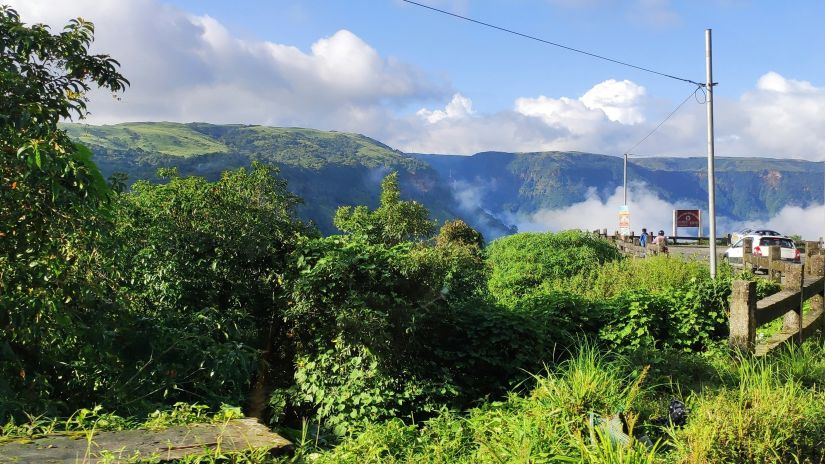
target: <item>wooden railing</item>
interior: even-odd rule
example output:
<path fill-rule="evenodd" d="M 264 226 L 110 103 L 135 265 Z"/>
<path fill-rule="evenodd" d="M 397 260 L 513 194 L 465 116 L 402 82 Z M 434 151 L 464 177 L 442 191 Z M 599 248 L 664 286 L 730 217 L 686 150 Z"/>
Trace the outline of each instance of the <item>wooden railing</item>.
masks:
<path fill-rule="evenodd" d="M 779 260 L 779 246 L 771 247 L 768 256 L 752 256 L 750 243 L 746 240 L 743 260 L 744 264 L 766 269 L 771 278 L 784 281 L 783 291 L 760 300 L 756 301 L 756 282 L 738 280 L 733 282 L 731 303 L 729 344 L 741 351 L 763 355 L 772 349 L 785 343 L 799 343 L 817 331 L 825 329 L 825 258 L 817 242 L 810 242 L 807 247 L 805 265 L 785 262 Z M 757 328 L 774 320 L 784 316 L 782 332 L 757 343 L 756 336 Z M 810 301 L 810 309 L 803 314 L 803 306 L 806 301 Z"/>
<path fill-rule="evenodd" d="M 594 234 L 613 242 L 614 244 L 623 255 L 630 257 L 643 257 L 667 253 L 662 245 L 654 245 L 649 243 L 644 247 L 640 245 L 640 240 L 638 236 L 633 236 L 621 237 L 617 231 L 612 236 L 607 234 L 607 229 L 593 231 Z"/>

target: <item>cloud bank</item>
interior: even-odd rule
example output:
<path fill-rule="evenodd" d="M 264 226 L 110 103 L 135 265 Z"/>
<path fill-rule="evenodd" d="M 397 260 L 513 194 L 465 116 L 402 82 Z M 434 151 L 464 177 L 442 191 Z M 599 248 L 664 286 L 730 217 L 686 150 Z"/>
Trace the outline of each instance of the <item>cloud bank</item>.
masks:
<path fill-rule="evenodd" d="M 611 233 L 618 228 L 618 211 L 623 202 L 623 190 L 619 186 L 610 197 L 602 201 L 594 189 L 589 192 L 585 200 L 564 208 L 540 210 L 532 214 L 509 218 L 522 231 L 555 231 L 571 229 L 593 230 L 607 228 Z M 796 206 L 786 206 L 775 215 L 766 221 L 740 221 L 721 216 L 717 218 L 717 236 L 731 233 L 744 227 L 773 229 L 787 235 L 799 235 L 806 239 L 815 240 L 825 235 L 825 205 L 820 204 L 804 208 Z M 695 208 L 693 204 L 672 203 L 662 199 L 656 195 L 643 183 L 630 183 L 628 191 L 631 230 L 639 234 L 644 226 L 649 231 L 663 230 L 670 235 L 672 228 L 672 209 Z M 703 235 L 708 233 L 707 211 L 703 211 Z M 696 229 L 687 229 L 688 234 L 694 234 Z"/>

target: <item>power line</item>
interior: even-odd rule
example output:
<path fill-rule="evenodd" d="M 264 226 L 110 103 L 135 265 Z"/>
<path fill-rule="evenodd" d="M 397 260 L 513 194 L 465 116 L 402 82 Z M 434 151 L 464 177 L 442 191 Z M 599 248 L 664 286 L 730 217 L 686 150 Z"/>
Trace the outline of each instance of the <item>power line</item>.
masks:
<path fill-rule="evenodd" d="M 696 85 L 701 87 L 705 85 L 701 83 L 688 79 L 657 71 L 600 55 L 554 42 L 516 31 L 474 19 L 410 0 L 401 0 L 407 3 L 467 21 L 512 34 L 522 37 L 567 50 L 628 67 L 654 74 L 672 79 Z"/>
<path fill-rule="evenodd" d="M 630 155 L 632 151 L 639 146 L 648 138 L 654 133 L 667 121 L 692 97 L 696 95 L 698 91 L 702 88 L 701 84 L 697 84 L 697 88 L 690 94 L 654 128 L 646 135 L 633 146 L 629 149 L 624 152 Z"/>

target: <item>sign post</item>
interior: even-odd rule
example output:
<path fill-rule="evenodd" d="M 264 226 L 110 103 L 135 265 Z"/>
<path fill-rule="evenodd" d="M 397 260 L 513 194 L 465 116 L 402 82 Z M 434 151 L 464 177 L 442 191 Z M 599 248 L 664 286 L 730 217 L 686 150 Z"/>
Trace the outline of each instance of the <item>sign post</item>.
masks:
<path fill-rule="evenodd" d="M 630 235 L 630 216 L 629 209 L 627 205 L 623 205 L 619 207 L 619 232 L 621 236 L 626 237 Z"/>
<path fill-rule="evenodd" d="M 677 229 L 681 227 L 695 227 L 699 230 L 697 237 L 701 236 L 701 211 L 698 209 L 673 210 L 673 235 L 677 236 Z"/>

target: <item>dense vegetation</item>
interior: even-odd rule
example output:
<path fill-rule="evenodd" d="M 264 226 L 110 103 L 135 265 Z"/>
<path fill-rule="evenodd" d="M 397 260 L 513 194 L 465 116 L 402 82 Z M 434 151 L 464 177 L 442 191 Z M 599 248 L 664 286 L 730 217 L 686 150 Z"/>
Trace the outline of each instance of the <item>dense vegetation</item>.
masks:
<path fill-rule="evenodd" d="M 400 173 L 384 176 L 379 197 L 365 205 L 342 207 L 329 215 L 340 234 L 324 236 L 296 215 L 302 200 L 291 193 L 277 168 L 261 160 L 208 179 L 165 168 L 156 173 L 161 182 L 139 181 L 125 192 L 122 176 L 105 181 L 84 147 L 73 143 L 57 120 L 86 114 L 82 91 L 94 85 L 120 92 L 127 84 L 111 57 L 88 55 L 93 27 L 79 20 L 55 36 L 44 26 L 25 26 L 10 8 L 0 12 L 4 92 L 18 99 L 1 109 L 0 148 L 3 152 L 0 215 L 0 423 L 4 423 L 0 442 L 58 429 L 105 430 L 231 419 L 246 411 L 299 442 L 293 461 L 336 462 L 546 462 L 657 462 L 821 461 L 825 423 L 821 384 L 825 376 L 822 341 L 761 361 L 737 358 L 723 349 L 732 271 L 725 266 L 714 281 L 703 264 L 674 258 L 622 259 L 610 244 L 584 232 L 518 234 L 485 244 L 483 235 L 459 219 L 438 226 L 422 203 L 404 198 Z M 646 434 L 653 444 L 613 442 L 591 419 L 621 415 L 632 436 Z M 684 427 L 659 420 L 672 396 L 686 400 L 691 418 Z M 228 143 L 234 130 L 200 124 L 198 131 Z M 219 157 L 223 146 L 197 139 Z M 176 150 L 175 138 L 151 149 Z M 760 284 L 762 294 L 777 291 L 776 285 Z M 254 453 L 244 457 L 255 462 L 266 458 Z"/>

